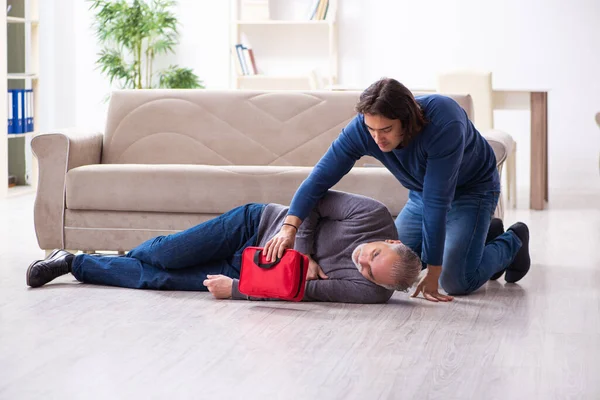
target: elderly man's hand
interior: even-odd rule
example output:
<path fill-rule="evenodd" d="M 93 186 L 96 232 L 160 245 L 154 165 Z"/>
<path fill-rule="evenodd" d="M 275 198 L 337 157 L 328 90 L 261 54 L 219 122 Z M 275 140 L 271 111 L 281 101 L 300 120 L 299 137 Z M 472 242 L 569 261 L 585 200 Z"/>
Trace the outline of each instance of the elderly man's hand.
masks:
<path fill-rule="evenodd" d="M 228 299 L 232 297 L 232 293 L 233 279 L 223 275 L 207 275 L 207 279 L 203 281 L 203 283 L 213 295 L 216 299 Z"/>
<path fill-rule="evenodd" d="M 319 264 L 309 255 L 307 255 L 309 259 L 309 263 L 307 277 L 306 279 L 309 280 L 328 279 L 328 277 L 323 271 Z"/>

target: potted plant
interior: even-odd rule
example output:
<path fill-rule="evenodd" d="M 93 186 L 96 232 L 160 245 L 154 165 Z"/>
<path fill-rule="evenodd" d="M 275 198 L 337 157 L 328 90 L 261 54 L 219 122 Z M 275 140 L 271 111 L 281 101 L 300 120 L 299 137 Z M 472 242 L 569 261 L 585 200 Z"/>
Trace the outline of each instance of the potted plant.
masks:
<path fill-rule="evenodd" d="M 191 69 L 172 65 L 165 69 L 154 72 L 153 67 L 155 57 L 173 52 L 178 42 L 177 20 L 171 9 L 176 3 L 171 0 L 154 0 L 147 2 L 143 0 L 88 0 L 91 4 L 90 9 L 95 12 L 94 28 L 99 41 L 103 46 L 96 63 L 103 74 L 107 76 L 111 83 L 116 82 L 123 88 L 131 89 L 154 88 L 204 88 L 203 84 Z"/>

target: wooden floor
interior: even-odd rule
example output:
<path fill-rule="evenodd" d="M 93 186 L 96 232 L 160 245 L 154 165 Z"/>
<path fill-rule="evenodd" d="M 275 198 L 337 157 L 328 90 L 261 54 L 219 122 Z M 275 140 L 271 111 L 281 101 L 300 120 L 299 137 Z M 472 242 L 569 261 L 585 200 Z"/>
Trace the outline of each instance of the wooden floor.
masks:
<path fill-rule="evenodd" d="M 0 399 L 361 399 L 600 399 L 600 196 L 589 196 L 589 204 L 564 196 L 548 211 L 511 210 L 506 214 L 506 225 L 520 219 L 530 224 L 533 265 L 530 274 L 518 285 L 506 285 L 503 279 L 489 283 L 472 296 L 458 298 L 451 304 L 434 304 L 398 293 L 385 305 L 305 304 L 216 301 L 204 293 L 141 291 L 77 284 L 70 275 L 40 289 L 27 289 L 24 272 L 31 261 L 43 256 L 35 240 L 32 218 L 33 197 L 28 195 L 0 201 Z"/>

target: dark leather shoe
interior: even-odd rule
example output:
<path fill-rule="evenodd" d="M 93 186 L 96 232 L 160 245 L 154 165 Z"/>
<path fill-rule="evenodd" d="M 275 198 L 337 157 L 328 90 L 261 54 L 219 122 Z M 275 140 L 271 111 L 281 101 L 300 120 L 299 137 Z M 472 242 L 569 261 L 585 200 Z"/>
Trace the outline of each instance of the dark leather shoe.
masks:
<path fill-rule="evenodd" d="M 27 285 L 31 287 L 39 287 L 49 282 L 58 277 L 66 274 L 70 272 L 70 264 L 74 256 L 70 253 L 64 250 L 55 250 L 46 259 L 34 261 L 29 267 L 26 274 Z"/>

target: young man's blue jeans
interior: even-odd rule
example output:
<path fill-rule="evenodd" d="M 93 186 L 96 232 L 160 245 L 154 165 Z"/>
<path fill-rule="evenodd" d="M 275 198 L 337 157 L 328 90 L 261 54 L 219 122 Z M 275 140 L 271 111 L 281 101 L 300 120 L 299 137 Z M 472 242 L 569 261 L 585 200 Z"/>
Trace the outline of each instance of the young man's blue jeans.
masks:
<path fill-rule="evenodd" d="M 72 262 L 72 274 L 81 282 L 130 288 L 174 290 L 207 291 L 203 283 L 207 275 L 220 274 L 234 278 L 239 278 L 242 250 L 257 243 L 258 228 L 265 204 L 248 204 L 236 208 L 216 218 L 178 233 L 152 238 L 133 249 L 124 256 L 77 255 Z"/>
<path fill-rule="evenodd" d="M 495 192 L 490 193 L 463 195 L 453 201 L 449 212 L 447 216 L 446 235 L 440 285 L 447 293 L 456 295 L 472 293 L 488 281 L 492 275 L 506 268 L 511 263 L 521 246 L 521 241 L 512 231 L 508 231 L 486 245 L 485 241 L 493 214 L 497 206 L 499 193 Z M 421 193 L 410 191 L 409 200 L 397 218 L 396 223 L 400 241 L 420 255 L 422 251 L 423 209 L 423 202 Z"/>

